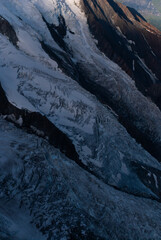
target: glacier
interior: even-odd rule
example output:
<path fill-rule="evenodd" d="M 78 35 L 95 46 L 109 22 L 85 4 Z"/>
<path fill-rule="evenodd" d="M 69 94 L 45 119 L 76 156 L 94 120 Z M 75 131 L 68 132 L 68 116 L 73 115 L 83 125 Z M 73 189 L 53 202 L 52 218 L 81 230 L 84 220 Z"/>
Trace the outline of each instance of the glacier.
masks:
<path fill-rule="evenodd" d="M 161 114 L 159 108 L 149 99 L 144 96 L 137 88 L 134 81 L 116 64 L 104 55 L 97 47 L 97 41 L 89 30 L 86 17 L 82 10 L 79 1 L 73 0 L 15 0 L 0 0 L 0 16 L 8 22 L 14 30 L 18 40 L 14 45 L 7 33 L 0 35 L 0 82 L 8 100 L 16 108 L 39 113 L 46 118 L 69 138 L 75 147 L 84 169 L 48 143 L 44 136 L 42 131 L 31 126 L 32 131 L 38 135 L 28 134 L 23 128 L 23 120 L 20 115 L 18 120 L 12 115 L 0 116 L 0 133 L 1 174 L 0 178 L 2 206 L 3 201 L 7 201 L 6 208 L 11 208 L 12 202 L 16 209 L 20 206 L 19 214 L 15 212 L 15 221 L 12 234 L 10 226 L 7 231 L 6 236 L 11 234 L 13 240 L 31 240 L 30 235 L 26 239 L 16 228 L 20 223 L 16 221 L 26 211 L 26 219 L 22 219 L 34 236 L 33 240 L 48 239 L 93 239 L 120 239 L 159 239 L 161 234 L 160 223 L 160 205 L 161 167 L 160 162 L 138 143 L 128 132 L 119 120 L 119 115 L 124 117 L 142 134 L 146 136 L 149 141 L 153 141 L 158 150 L 161 145 Z M 61 42 L 52 36 L 53 29 L 60 26 L 60 15 L 64 19 L 66 27 L 66 33 Z M 110 99 L 111 105 L 100 101 L 99 97 L 83 85 L 87 83 L 103 92 L 104 96 Z M 7 211 L 1 208 L 1 216 L 7 219 L 9 225 L 14 221 L 8 217 Z M 8 123 L 4 119 L 10 120 L 23 129 L 17 129 L 12 123 Z M 81 69 L 87 77 L 80 76 Z M 42 233 L 37 232 L 36 226 Z M 117 109 L 112 109 L 113 104 Z"/>

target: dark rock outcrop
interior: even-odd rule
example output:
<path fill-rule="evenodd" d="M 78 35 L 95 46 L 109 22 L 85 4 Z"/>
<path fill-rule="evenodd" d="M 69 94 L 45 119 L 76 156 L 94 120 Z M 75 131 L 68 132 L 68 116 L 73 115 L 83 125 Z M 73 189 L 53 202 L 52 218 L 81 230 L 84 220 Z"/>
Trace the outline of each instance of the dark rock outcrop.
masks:
<path fill-rule="evenodd" d="M 61 70 L 70 77 L 76 80 L 78 80 L 79 76 L 78 77 L 78 72 L 75 65 L 71 59 L 72 55 L 72 51 L 68 48 L 68 46 L 64 40 L 65 35 L 66 37 L 67 28 L 65 20 L 63 16 L 61 15 L 59 16 L 58 17 L 59 25 L 57 26 L 53 24 L 48 23 L 46 19 L 42 16 L 43 20 L 46 24 L 49 31 L 54 41 L 59 45 L 62 50 L 63 51 L 60 51 L 50 46 L 43 41 L 42 40 L 41 45 L 44 51 L 48 54 L 50 58 L 57 62 L 58 65 Z"/>
<path fill-rule="evenodd" d="M 54 147 L 59 148 L 61 152 L 71 159 L 79 163 L 79 157 L 71 140 L 61 131 L 52 123 L 44 116 L 37 112 L 30 112 L 27 110 L 23 109 L 19 109 L 10 103 L 7 98 L 3 90 L 1 84 L 0 87 L 0 114 L 5 115 L 6 119 L 13 122 L 19 127 L 25 128 L 28 131 L 35 134 L 48 139 L 49 143 L 53 145 Z"/>
<path fill-rule="evenodd" d="M 56 26 L 53 24 L 48 23 L 46 19 L 43 17 L 42 17 L 44 22 L 46 23 L 48 29 L 51 34 L 51 35 L 55 41 L 60 47 L 61 48 L 65 51 L 69 53 L 69 50 L 64 40 L 62 39 L 65 37 L 67 29 L 65 21 L 63 17 L 63 16 L 60 15 L 58 18 L 59 24 L 60 25 Z"/>
<path fill-rule="evenodd" d="M 58 49 L 53 48 L 45 43 L 43 42 L 41 42 L 41 45 L 44 51 L 48 54 L 50 58 L 57 62 L 58 65 L 61 70 L 70 77 L 76 80 L 78 80 L 79 76 L 78 72 L 75 65 L 72 60 L 71 61 L 70 55 L 65 52 L 57 50 Z"/>
<path fill-rule="evenodd" d="M 0 33 L 8 37 L 8 38 L 13 44 L 13 45 L 17 46 L 18 39 L 15 31 L 9 22 L 1 16 L 0 17 Z"/>

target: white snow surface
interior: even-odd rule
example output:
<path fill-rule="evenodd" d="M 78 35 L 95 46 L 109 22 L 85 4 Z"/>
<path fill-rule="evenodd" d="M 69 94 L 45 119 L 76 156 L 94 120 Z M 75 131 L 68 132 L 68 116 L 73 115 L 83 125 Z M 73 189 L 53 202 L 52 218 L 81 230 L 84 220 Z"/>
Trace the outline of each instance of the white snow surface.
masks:
<path fill-rule="evenodd" d="M 68 239 L 73 228 L 78 227 L 81 234 L 85 236 L 89 231 L 105 239 L 109 239 L 118 240 L 118 238 L 127 240 L 132 239 L 156 239 L 160 239 L 161 231 L 160 227 L 161 223 L 161 205 L 156 201 L 134 196 L 115 190 L 84 170 L 75 163 L 67 158 L 57 150 L 49 145 L 46 141 L 17 128 L 12 124 L 7 122 L 0 117 L 0 205 L 0 239 L 5 236 L 10 240 L 47 240 L 50 235 L 52 240 Z M 126 166 L 122 165 L 123 171 L 127 174 Z M 40 230 L 45 231 L 42 237 Z M 38 230 L 34 227 L 37 226 Z"/>
<path fill-rule="evenodd" d="M 0 229 L 1 227 L 0 238 L 2 239 L 6 239 L 11 240 L 9 239 L 16 240 L 46 240 L 46 239 L 36 228 L 32 223 L 31 225 L 32 218 L 29 213 L 29 210 L 25 209 L 25 207 L 20 208 L 16 200 L 11 200 L 8 202 L 4 199 L 0 201 Z"/>
<path fill-rule="evenodd" d="M 58 68 L 58 64 L 49 57 L 43 50 L 40 43 L 42 40 L 53 48 L 63 51 L 52 38 L 48 29 L 42 18 L 43 15 L 48 22 L 58 25 L 58 18 L 59 14 L 64 16 L 67 26 L 75 34 L 71 34 L 68 30 L 65 40 L 68 45 L 73 52 L 73 61 L 79 62 L 91 71 L 95 70 L 93 80 L 108 89 L 115 99 L 122 101 L 132 113 L 136 119 L 136 126 L 142 131 L 151 130 L 156 141 L 161 142 L 161 114 L 158 108 L 140 93 L 136 88 L 134 83 L 130 77 L 115 64 L 102 54 L 96 47 L 96 42 L 90 34 L 84 14 L 80 9 L 79 2 L 72 0 L 4 0 L 0 0 L 0 14 L 9 21 L 15 30 L 19 40 L 17 49 L 5 36 L 0 34 L 0 81 L 10 102 L 19 108 L 23 108 L 33 111 L 37 111 L 44 115 L 68 136 L 72 140 L 83 163 L 90 167 L 108 183 L 115 186 L 120 187 L 126 183 L 125 189 L 136 192 L 139 194 L 144 193 L 155 196 L 148 187 L 143 184 L 136 174 L 129 174 L 135 170 L 130 167 L 131 162 L 143 163 L 147 165 L 161 170 L 161 165 L 137 143 L 130 136 L 117 120 L 110 110 L 105 107 L 92 95 L 81 87 L 77 82 L 66 75 Z"/>

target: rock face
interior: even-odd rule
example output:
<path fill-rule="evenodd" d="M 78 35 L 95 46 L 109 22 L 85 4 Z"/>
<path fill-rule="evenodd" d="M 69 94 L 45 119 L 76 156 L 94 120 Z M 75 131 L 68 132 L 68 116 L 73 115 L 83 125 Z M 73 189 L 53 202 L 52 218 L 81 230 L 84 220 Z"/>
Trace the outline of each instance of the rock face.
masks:
<path fill-rule="evenodd" d="M 125 5 L 129 6 L 137 10 L 138 11 L 146 12 L 150 14 L 153 14 L 157 16 L 161 14 L 160 13 L 156 7 L 153 0 L 140 0 L 142 1 L 136 0 L 137 1 L 129 0 L 120 0 L 120 2 L 121 2 Z M 159 3 L 161 1 L 159 0 L 157 1 L 155 1 Z"/>
<path fill-rule="evenodd" d="M 0 146 L 0 188 L 1 192 L 0 205 L 0 239 L 26 240 L 37 239 L 47 240 L 74 239 L 159 239 L 160 235 L 161 213 L 160 205 L 161 199 L 161 119 L 160 105 L 161 93 L 160 87 L 161 71 L 159 67 L 161 63 L 161 33 L 155 28 L 147 23 L 143 17 L 133 9 L 128 8 L 121 4 L 110 0 L 100 0 L 94 1 L 82 0 L 76 3 L 72 0 L 59 1 L 55 0 L 42 0 L 38 1 L 26 0 L 0 0 L 0 7 Z M 26 235 L 26 225 L 30 235 Z M 2 224 L 5 219 L 6 227 Z M 10 215 L 6 209 L 10 209 Z"/>
<path fill-rule="evenodd" d="M 159 0 L 143 0 L 139 1 L 129 0 L 120 0 L 118 1 L 124 4 L 129 7 L 131 7 L 135 9 L 141 13 L 147 20 L 149 22 L 153 25 L 157 27 L 160 31 L 161 29 L 161 1 Z"/>
<path fill-rule="evenodd" d="M 150 90 L 154 84 L 160 83 L 161 79 L 161 70 L 159 66 L 161 65 L 161 32 L 151 25 L 147 23 L 145 19 L 137 12 L 133 9 L 126 7 L 120 3 L 112 1 L 101 0 L 96 2 L 95 1 L 81 0 L 82 6 L 86 14 L 90 29 L 92 33 L 98 41 L 98 47 L 111 59 L 118 64 L 134 79 L 139 90 L 146 94 L 148 90 L 149 95 L 154 99 L 152 94 L 150 95 Z"/>
<path fill-rule="evenodd" d="M 18 40 L 18 39 L 15 32 L 13 28 L 8 21 L 1 16 L 0 17 L 0 33 L 8 37 L 8 38 L 16 47 Z"/>

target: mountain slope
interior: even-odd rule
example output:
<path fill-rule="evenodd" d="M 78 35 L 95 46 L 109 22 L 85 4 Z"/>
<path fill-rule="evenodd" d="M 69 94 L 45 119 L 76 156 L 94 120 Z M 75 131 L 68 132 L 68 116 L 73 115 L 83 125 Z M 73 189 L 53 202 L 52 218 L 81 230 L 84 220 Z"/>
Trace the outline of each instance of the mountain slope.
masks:
<path fill-rule="evenodd" d="M 138 11 L 143 15 L 144 15 L 147 20 L 153 25 L 156 26 L 160 31 L 161 29 L 161 1 L 159 0 L 143 0 L 139 1 L 127 0 L 121 0 L 118 2 L 120 2 L 130 7 L 134 8 Z"/>
<path fill-rule="evenodd" d="M 159 239 L 161 234 L 160 229 L 160 221 L 161 209 L 160 204 L 153 200 L 136 197 L 116 190 L 105 184 L 97 178 L 89 174 L 72 161 L 51 146 L 44 140 L 30 134 L 30 135 L 8 123 L 0 118 L 0 162 L 1 170 L 0 179 L 1 183 L 0 188 L 1 192 L 0 219 L 0 225 L 1 229 L 0 236 L 1 239 L 29 240 L 63 239 L 128 239 Z M 35 226 L 43 233 L 38 233 L 33 226 Z M 6 224 L 4 227 L 4 218 Z M 26 235 L 26 228 L 28 231 Z"/>
<path fill-rule="evenodd" d="M 85 10 L 90 28 L 92 32 L 98 41 L 98 45 L 101 50 L 111 59 L 117 63 L 134 79 L 139 90 L 141 90 L 144 94 L 156 83 L 160 83 L 161 79 L 160 65 L 161 53 L 161 32 L 154 27 L 149 24 L 144 20 L 142 16 L 133 9 L 130 9 L 121 4 L 112 1 L 107 2 L 106 0 L 97 1 L 97 5 L 92 1 L 87 1 L 85 0 L 81 2 L 84 10 Z"/>
<path fill-rule="evenodd" d="M 70 0 L 62 1 L 7 0 L 1 0 L 0 5 L 0 94 L 0 112 L 4 118 L 15 123 L 21 129 L 18 133 L 14 127 L 3 120 L 1 125 L 2 135 L 6 141 L 6 149 L 1 148 L 2 156 L 10 162 L 10 156 L 19 156 L 17 165 L 25 159 L 23 167 L 15 175 L 16 165 L 11 169 L 11 173 L 5 168 L 1 177 L 2 189 L 2 200 L 6 201 L 13 198 L 17 204 L 29 210 L 34 224 L 50 239 L 59 239 L 67 234 L 67 238 L 81 239 L 85 230 L 87 240 L 92 235 L 93 239 L 116 239 L 124 237 L 128 239 L 134 235 L 137 240 L 137 229 L 145 214 L 147 216 L 147 210 L 139 215 L 140 220 L 139 224 L 134 223 L 126 235 L 127 227 L 121 234 L 121 229 L 117 230 L 118 223 L 115 216 L 112 216 L 112 205 L 103 217 L 103 199 L 107 197 L 110 191 L 124 202 L 123 214 L 116 210 L 125 223 L 138 214 L 135 209 L 139 208 L 141 202 L 145 202 L 145 209 L 150 209 L 148 204 L 152 204 L 150 216 L 154 216 L 154 224 L 159 224 L 160 211 L 157 216 L 155 209 L 158 208 L 161 197 L 160 193 L 161 179 L 161 132 L 160 128 L 161 120 L 161 113 L 159 109 L 146 95 L 146 90 L 160 83 L 160 71 L 157 67 L 160 63 L 160 32 L 145 22 L 139 14 L 135 15 L 124 7 L 112 1 L 81 1 L 80 4 Z M 15 135 L 22 134 L 22 139 L 29 138 L 29 144 L 33 135 L 27 135 L 26 131 L 38 136 L 33 138 L 37 145 L 32 149 L 28 143 L 21 148 Z M 145 228 L 139 227 L 139 235 L 144 239 L 150 236 L 156 239 L 160 233 L 159 227 L 150 235 L 144 232 Z M 134 202 L 131 215 L 129 211 L 127 220 L 125 217 L 127 198 Z M 146 35 L 140 39 L 147 45 L 140 51 L 138 39 L 132 39 L 134 31 L 140 36 Z M 110 233 L 109 214 L 115 230 Z M 53 217 L 60 202 L 63 208 Z M 93 205 L 89 205 L 93 198 L 101 199 Z M 149 219 L 145 217 L 147 229 L 151 229 Z M 12 131 L 16 132 L 11 143 L 7 140 L 12 135 Z M 98 222 L 100 218 L 105 225 L 105 230 Z M 45 203 L 47 208 L 45 214 L 43 210 Z M 63 221 L 71 223 L 66 227 Z M 158 50 L 153 47 L 157 42 Z M 11 153 L 5 150 L 11 147 Z M 56 163 L 52 153 L 56 154 Z M 79 233 L 80 223 L 83 228 Z M 119 40 L 123 49 L 118 46 Z M 102 192 L 107 190 L 106 197 Z M 19 183 L 19 175 L 23 181 Z M 11 182 L 15 182 L 10 190 Z M 88 198 L 86 207 L 84 200 Z M 47 181 L 44 176 L 50 176 Z M 110 201 L 115 202 L 114 196 Z M 64 230 L 60 234 L 62 225 Z M 132 234 L 132 227 L 136 228 Z M 101 39 L 97 38 L 101 33 Z M 42 142 L 40 147 L 38 141 Z M 33 170 L 32 174 L 28 168 Z M 53 171 L 56 175 L 54 179 Z M 33 191 L 32 184 L 35 186 Z"/>

